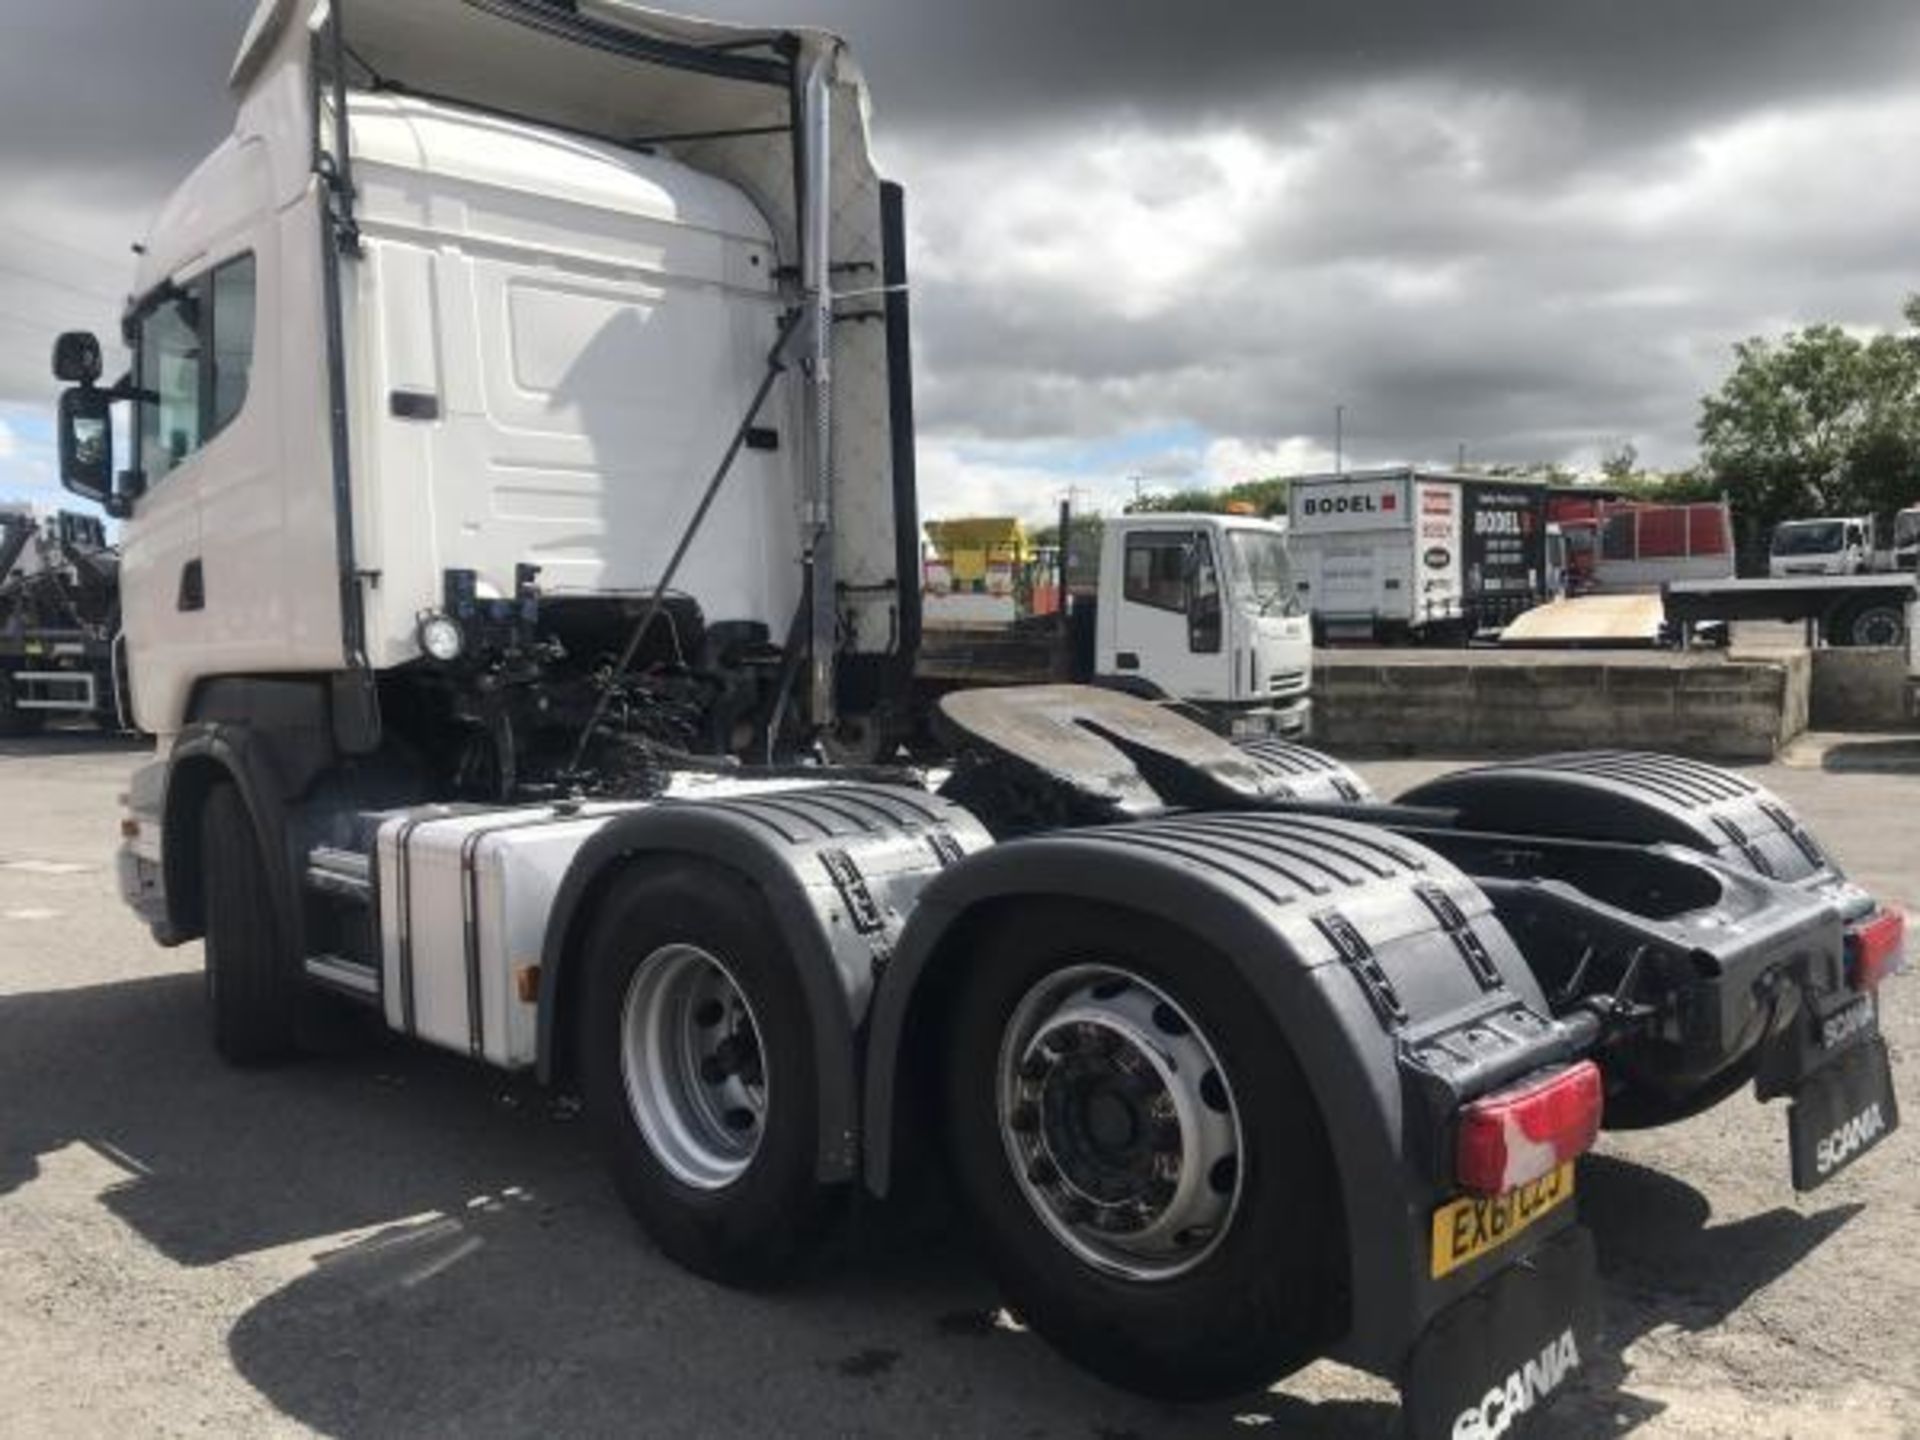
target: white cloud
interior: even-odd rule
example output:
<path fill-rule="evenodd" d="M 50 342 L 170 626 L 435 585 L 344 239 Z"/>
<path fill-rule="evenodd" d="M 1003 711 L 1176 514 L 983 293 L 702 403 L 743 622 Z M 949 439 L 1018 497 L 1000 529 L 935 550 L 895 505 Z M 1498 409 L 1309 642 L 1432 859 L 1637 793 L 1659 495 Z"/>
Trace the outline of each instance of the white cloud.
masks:
<path fill-rule="evenodd" d="M 18 441 L 14 432 L 4 419 L 0 419 L 0 461 L 10 460 L 16 454 L 18 447 Z"/>

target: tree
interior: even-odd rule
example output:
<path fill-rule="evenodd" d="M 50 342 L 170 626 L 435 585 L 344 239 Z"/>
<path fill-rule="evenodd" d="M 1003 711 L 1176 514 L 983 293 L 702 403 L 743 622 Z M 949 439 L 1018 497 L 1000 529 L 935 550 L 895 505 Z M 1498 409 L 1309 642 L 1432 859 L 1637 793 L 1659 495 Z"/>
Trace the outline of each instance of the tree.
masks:
<path fill-rule="evenodd" d="M 1902 307 L 1910 330 L 1863 339 L 1829 323 L 1789 332 L 1777 341 L 1754 337 L 1735 346 L 1735 365 L 1717 392 L 1703 399 L 1699 431 L 1707 470 L 1747 517 L 1767 526 L 1795 515 L 1893 512 L 1920 496 L 1920 336 L 1920 294 Z"/>
<path fill-rule="evenodd" d="M 1186 512 L 1225 513 L 1234 505 L 1250 506 L 1253 513 L 1266 517 L 1286 512 L 1288 482 L 1279 476 L 1236 483 L 1223 489 L 1185 489 L 1164 494 L 1143 495 L 1128 503 L 1124 512 L 1130 514 Z"/>

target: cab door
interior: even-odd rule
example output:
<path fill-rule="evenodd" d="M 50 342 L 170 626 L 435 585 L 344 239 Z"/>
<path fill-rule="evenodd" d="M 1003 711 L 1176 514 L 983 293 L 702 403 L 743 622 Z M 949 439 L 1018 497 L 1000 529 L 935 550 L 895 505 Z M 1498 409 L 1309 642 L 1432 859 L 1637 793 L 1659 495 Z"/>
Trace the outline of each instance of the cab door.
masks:
<path fill-rule="evenodd" d="M 1223 700 L 1231 697 L 1231 679 L 1220 565 L 1207 532 L 1185 527 L 1130 531 L 1122 539 L 1120 593 L 1117 597 L 1113 652 L 1101 667 L 1118 676 L 1144 679 L 1169 694 L 1182 699 Z"/>
<path fill-rule="evenodd" d="M 133 408 L 130 433 L 133 447 L 132 510 L 122 534 L 121 607 L 136 718 L 142 729 L 162 734 L 176 730 L 206 627 L 204 577 L 201 553 L 200 474 L 191 461 L 201 445 L 203 415 L 201 308 L 194 285 L 176 288 L 150 306 L 136 321 L 134 377 L 140 396 Z"/>

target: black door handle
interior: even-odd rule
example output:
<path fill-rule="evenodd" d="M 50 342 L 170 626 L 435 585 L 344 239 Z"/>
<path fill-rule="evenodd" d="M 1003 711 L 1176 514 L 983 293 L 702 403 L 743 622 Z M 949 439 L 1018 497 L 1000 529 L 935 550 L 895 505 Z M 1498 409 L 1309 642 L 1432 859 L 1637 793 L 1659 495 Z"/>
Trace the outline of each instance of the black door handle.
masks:
<path fill-rule="evenodd" d="M 205 600 L 202 564 L 200 559 L 196 558 L 187 562 L 183 567 L 180 578 L 177 607 L 182 612 L 200 611 L 204 608 Z"/>

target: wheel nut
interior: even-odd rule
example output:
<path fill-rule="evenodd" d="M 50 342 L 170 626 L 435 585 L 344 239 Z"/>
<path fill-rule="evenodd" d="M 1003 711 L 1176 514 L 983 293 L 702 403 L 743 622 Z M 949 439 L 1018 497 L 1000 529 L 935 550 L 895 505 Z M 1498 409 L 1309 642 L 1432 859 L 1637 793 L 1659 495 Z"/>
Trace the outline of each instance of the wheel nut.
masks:
<path fill-rule="evenodd" d="M 1022 1079 L 1030 1082 L 1042 1080 L 1051 1070 L 1051 1061 L 1038 1051 L 1031 1053 L 1022 1061 L 1019 1072 Z"/>

